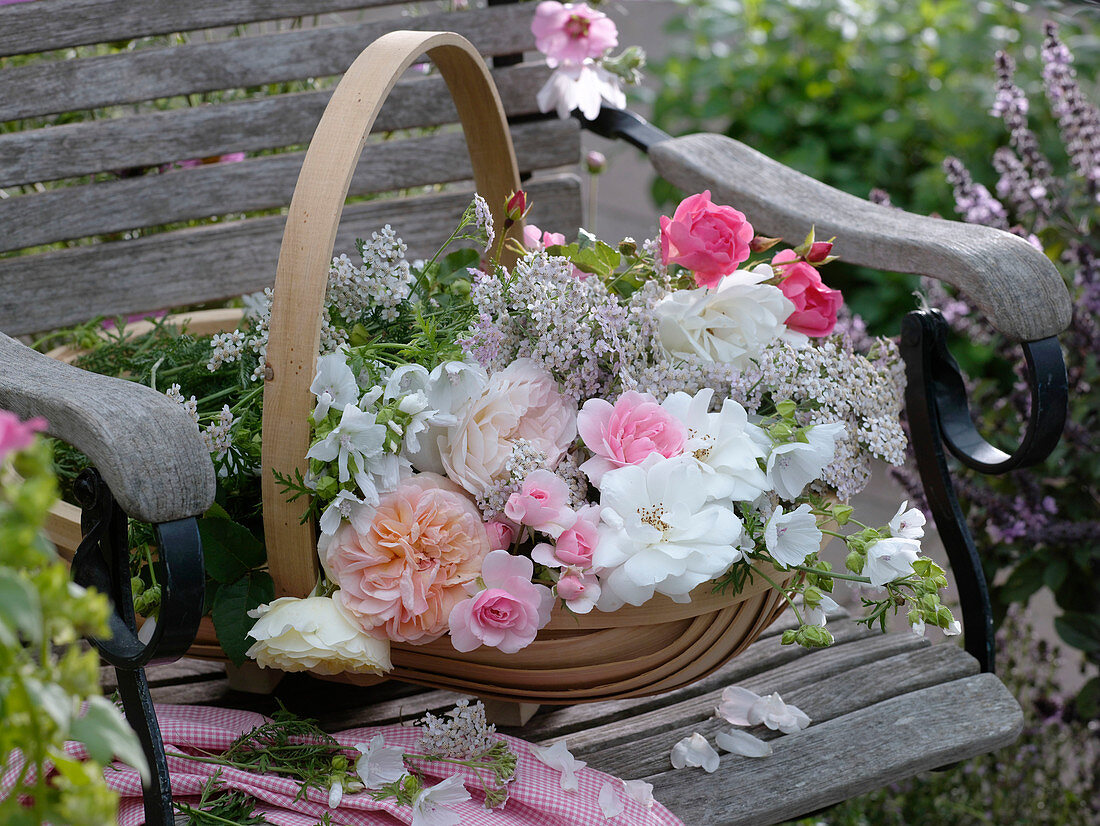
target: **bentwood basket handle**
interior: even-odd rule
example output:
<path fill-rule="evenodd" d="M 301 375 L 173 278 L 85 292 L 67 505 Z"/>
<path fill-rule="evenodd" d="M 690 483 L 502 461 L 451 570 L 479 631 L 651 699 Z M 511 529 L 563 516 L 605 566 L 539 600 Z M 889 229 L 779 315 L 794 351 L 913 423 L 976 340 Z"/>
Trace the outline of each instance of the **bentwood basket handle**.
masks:
<path fill-rule="evenodd" d="M 317 585 L 318 565 L 313 524 L 300 522 L 303 509 L 301 500 L 289 504 L 275 481 L 274 471 L 293 477 L 296 469 L 305 472 L 310 435 L 307 417 L 313 407 L 309 387 L 315 373 L 323 303 L 337 230 L 353 173 L 378 112 L 399 76 L 425 52 L 445 79 L 460 116 L 470 155 L 477 189 L 491 207 L 496 226 L 501 228 L 505 199 L 520 186 L 513 146 L 500 100 L 488 70 L 477 50 L 465 38 L 453 33 L 398 31 L 379 38 L 359 55 L 333 93 L 307 151 L 289 210 L 277 268 L 266 355 L 261 464 L 265 535 L 270 569 L 278 596 L 305 596 Z M 519 222 L 510 233 L 522 233 Z"/>

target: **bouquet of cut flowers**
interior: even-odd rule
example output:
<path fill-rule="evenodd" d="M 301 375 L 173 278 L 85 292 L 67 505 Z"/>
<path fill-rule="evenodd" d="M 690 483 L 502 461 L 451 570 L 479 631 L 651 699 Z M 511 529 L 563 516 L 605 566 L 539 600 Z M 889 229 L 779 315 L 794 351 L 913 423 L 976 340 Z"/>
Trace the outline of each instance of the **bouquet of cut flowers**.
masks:
<path fill-rule="evenodd" d="M 845 502 L 865 485 L 872 456 L 898 463 L 903 454 L 900 359 L 891 341 L 881 339 L 864 355 L 834 329 L 842 297 L 823 283 L 818 268 L 832 259 L 832 243 L 809 235 L 802 245 L 772 254 L 776 240 L 757 236 L 744 214 L 701 193 L 685 199 L 652 240 L 608 245 L 582 230 L 575 243 L 528 224 L 522 249 L 509 237 L 527 212 L 526 194 L 518 191 L 506 204 L 504 227 L 494 227 L 488 205 L 477 195 L 447 244 L 430 261 L 407 261 L 403 244 L 389 225 L 358 245 L 358 261 L 342 255 L 332 261 L 324 309 L 307 471 L 278 481 L 316 522 L 322 575 L 311 597 L 274 599 L 258 521 L 261 387 L 271 293 L 250 298 L 239 329 L 201 338 L 162 321 L 138 337 L 124 331 L 95 336 L 83 365 L 120 372 L 160 388 L 190 411 L 210 446 L 219 477 L 218 502 L 200 522 L 211 583 L 209 605 L 225 653 L 284 670 L 386 672 L 391 641 L 417 645 L 446 637 L 459 653 L 489 646 L 511 655 L 532 643 L 556 610 L 580 615 L 644 605 L 659 595 L 680 604 L 716 590 L 735 592 L 760 577 L 785 596 L 799 620 L 782 641 L 820 647 L 833 641 L 824 621 L 835 579 L 851 580 L 862 588 L 868 624 L 904 607 L 915 631 L 931 624 L 950 634 L 960 630 L 938 593 L 947 584 L 942 569 L 919 554 L 924 517 L 903 504 L 889 526 L 864 526 Z M 137 528 L 134 569 L 140 610 L 156 615 L 155 586 Z M 818 556 L 825 537 L 838 537 L 848 545 L 844 572 Z M 499 263 L 506 243 L 516 245 L 514 266 Z M 448 251 L 455 241 L 473 242 L 478 247 Z"/>

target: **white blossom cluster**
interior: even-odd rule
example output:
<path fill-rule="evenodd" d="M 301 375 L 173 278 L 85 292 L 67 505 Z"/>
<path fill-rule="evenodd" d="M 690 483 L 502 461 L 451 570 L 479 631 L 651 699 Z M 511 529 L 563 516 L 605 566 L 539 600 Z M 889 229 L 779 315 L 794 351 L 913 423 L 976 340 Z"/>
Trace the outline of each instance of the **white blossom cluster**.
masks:
<path fill-rule="evenodd" d="M 223 405 L 218 420 L 207 425 L 201 434 L 208 451 L 215 455 L 221 460 L 232 447 L 232 428 L 234 421 L 234 416 L 227 404 Z"/>
<path fill-rule="evenodd" d="M 212 373 L 225 364 L 234 363 L 240 359 L 247 343 L 247 337 L 241 330 L 237 329 L 230 332 L 213 335 L 211 342 L 212 352 L 206 368 Z"/>
<path fill-rule="evenodd" d="M 464 759 L 484 753 L 496 743 L 496 727 L 487 723 L 485 707 L 480 700 L 472 704 L 465 698 L 458 701 L 455 707 L 440 717 L 428 712 L 419 723 L 423 732 L 418 743 L 419 750 L 430 756 Z"/>
<path fill-rule="evenodd" d="M 199 422 L 197 405 L 197 401 L 194 395 L 187 399 L 184 398 L 181 392 L 181 387 L 178 383 L 174 383 L 165 393 L 168 398 L 180 404 L 197 426 Z"/>
<path fill-rule="evenodd" d="M 405 257 L 406 246 L 388 223 L 381 231 L 372 233 L 371 239 L 360 245 L 362 264 L 358 267 L 345 255 L 334 258 L 330 271 L 326 299 L 326 309 L 333 309 L 345 320 L 352 321 L 377 308 L 385 321 L 394 321 L 398 316 L 398 307 L 408 298 L 412 279 L 409 264 Z"/>

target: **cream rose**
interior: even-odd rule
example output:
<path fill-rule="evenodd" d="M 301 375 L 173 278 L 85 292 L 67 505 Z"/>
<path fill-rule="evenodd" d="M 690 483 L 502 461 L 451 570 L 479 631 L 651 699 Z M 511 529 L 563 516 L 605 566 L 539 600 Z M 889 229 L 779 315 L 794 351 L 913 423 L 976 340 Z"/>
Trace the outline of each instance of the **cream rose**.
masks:
<path fill-rule="evenodd" d="M 527 359 L 518 359 L 503 370 L 491 376 L 483 393 L 464 410 L 455 426 L 449 428 L 446 437 L 440 440 L 441 457 L 447 476 L 475 496 L 484 494 L 495 479 L 502 475 L 515 440 L 523 439 L 545 455 L 549 468 L 554 466 L 577 435 L 577 404 L 562 395 L 553 377 Z"/>
<path fill-rule="evenodd" d="M 246 652 L 262 668 L 274 668 L 289 672 L 308 671 L 328 675 L 345 672 L 382 674 L 392 669 L 389 640 L 376 639 L 365 634 L 345 616 L 342 610 L 330 597 L 295 598 L 283 597 L 248 613 L 258 620 L 248 634 L 258 641 Z"/>
<path fill-rule="evenodd" d="M 655 307 L 659 322 L 659 336 L 664 347 L 672 356 L 693 356 L 709 361 L 731 363 L 741 370 L 748 366 L 750 359 L 760 354 L 768 344 L 787 333 L 784 322 L 794 309 L 793 303 L 776 287 L 762 283 L 774 275 L 770 265 L 761 265 L 752 270 L 738 270 L 722 279 L 716 288 L 675 291 L 661 301 Z"/>

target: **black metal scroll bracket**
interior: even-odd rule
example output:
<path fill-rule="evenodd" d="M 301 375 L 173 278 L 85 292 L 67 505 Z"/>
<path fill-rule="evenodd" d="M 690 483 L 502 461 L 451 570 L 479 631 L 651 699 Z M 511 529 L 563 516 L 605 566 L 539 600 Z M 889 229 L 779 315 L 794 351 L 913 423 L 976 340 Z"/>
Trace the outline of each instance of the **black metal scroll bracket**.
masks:
<path fill-rule="evenodd" d="M 938 530 L 949 557 L 961 601 L 966 650 L 979 661 L 982 672 L 995 670 L 993 622 L 989 593 L 981 562 L 957 499 L 947 463 L 945 447 L 965 466 L 990 474 L 1001 474 L 1041 462 L 1054 449 L 1064 429 L 1068 400 L 1067 377 L 1061 349 L 1055 337 L 1022 344 L 1031 396 L 1029 421 L 1019 447 L 1010 455 L 990 445 L 977 431 L 970 416 L 965 387 L 959 367 L 947 348 L 948 325 L 938 310 L 920 310 L 909 313 L 903 321 L 900 350 L 906 365 L 907 384 L 905 398 L 911 438 L 924 490 Z"/>
<path fill-rule="evenodd" d="M 139 639 L 131 592 L 127 518 L 98 473 L 92 468 L 78 477 L 74 491 L 82 510 L 83 539 L 72 561 L 72 579 L 82 586 L 93 587 L 111 599 L 114 610 L 109 619 L 110 639 L 92 639 L 104 660 L 115 667 L 119 690 L 127 720 L 138 736 L 149 765 L 149 778 L 143 781 L 143 799 L 147 826 L 171 826 L 174 822 L 172 796 L 165 753 L 143 666 L 151 663 L 170 662 L 185 653 L 194 640 L 203 611 L 205 592 L 205 577 L 200 539 L 194 517 L 160 524 L 155 527 L 159 555 L 154 570 L 162 590 L 159 616 L 151 634 L 143 633 Z"/>
<path fill-rule="evenodd" d="M 655 144 L 671 139 L 671 136 L 632 111 L 608 107 L 603 107 L 595 119 L 589 120 L 577 111 L 573 113 L 574 117 L 581 122 L 582 127 L 602 137 L 610 139 L 621 139 L 646 152 Z"/>

